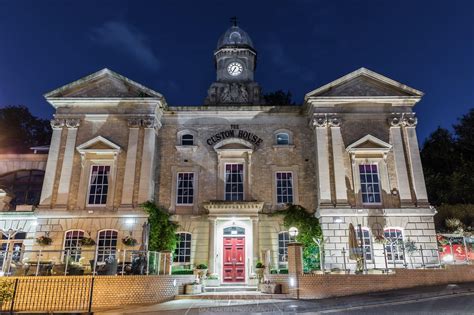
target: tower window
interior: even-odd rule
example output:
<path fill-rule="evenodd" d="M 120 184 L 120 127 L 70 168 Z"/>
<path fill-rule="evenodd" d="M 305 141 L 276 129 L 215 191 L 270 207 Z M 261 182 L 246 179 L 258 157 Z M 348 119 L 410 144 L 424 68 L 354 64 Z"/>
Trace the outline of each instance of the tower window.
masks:
<path fill-rule="evenodd" d="M 183 134 L 181 138 L 181 145 L 186 146 L 190 146 L 194 145 L 194 136 L 190 134 Z"/>
<path fill-rule="evenodd" d="M 286 145 L 290 144 L 289 138 L 289 134 L 287 133 L 278 133 L 276 136 L 276 141 L 277 145 Z"/>

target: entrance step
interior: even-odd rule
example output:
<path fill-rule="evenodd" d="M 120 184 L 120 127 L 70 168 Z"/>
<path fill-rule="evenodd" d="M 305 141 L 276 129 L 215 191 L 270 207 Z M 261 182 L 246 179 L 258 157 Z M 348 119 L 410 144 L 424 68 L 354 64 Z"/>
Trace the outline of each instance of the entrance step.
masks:
<path fill-rule="evenodd" d="M 256 292 L 258 287 L 254 286 L 250 286 L 240 285 L 241 286 L 235 285 L 222 285 L 217 287 L 212 287 L 208 286 L 204 288 L 205 293 L 206 292 L 226 292 L 230 293 L 235 292 L 247 292 L 251 291 L 252 292 Z"/>
<path fill-rule="evenodd" d="M 259 292 L 251 291 L 236 291 L 232 292 L 207 292 L 198 294 L 188 295 L 178 295 L 174 298 L 178 300 L 193 299 L 202 299 L 225 300 L 258 300 L 281 299 L 290 299 L 291 297 L 286 294 L 267 294 Z"/>

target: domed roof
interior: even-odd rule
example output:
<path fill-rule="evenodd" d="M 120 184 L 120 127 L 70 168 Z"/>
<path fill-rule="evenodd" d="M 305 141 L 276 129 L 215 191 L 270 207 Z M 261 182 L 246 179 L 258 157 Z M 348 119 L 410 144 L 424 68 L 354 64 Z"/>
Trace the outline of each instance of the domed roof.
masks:
<path fill-rule="evenodd" d="M 236 25 L 232 25 L 219 39 L 217 45 L 217 50 L 226 46 L 230 46 L 235 47 L 235 46 L 248 47 L 254 49 L 252 41 L 250 37 L 246 32 Z"/>

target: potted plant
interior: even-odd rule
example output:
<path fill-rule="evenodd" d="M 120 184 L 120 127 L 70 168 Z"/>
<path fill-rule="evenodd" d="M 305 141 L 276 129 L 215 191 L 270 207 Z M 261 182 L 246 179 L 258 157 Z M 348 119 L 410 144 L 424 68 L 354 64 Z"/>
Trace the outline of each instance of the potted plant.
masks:
<path fill-rule="evenodd" d="M 216 287 L 220 285 L 220 283 L 218 275 L 216 273 L 212 273 L 214 274 L 211 274 L 205 278 L 204 283 L 205 287 Z"/>
<path fill-rule="evenodd" d="M 88 247 L 96 245 L 96 243 L 90 236 L 90 232 L 88 237 L 84 237 L 80 240 L 80 244 L 81 246 Z"/>
<path fill-rule="evenodd" d="M 198 281 L 194 281 L 194 282 L 185 285 L 185 294 L 197 294 L 202 293 L 202 286 Z"/>
<path fill-rule="evenodd" d="M 52 243 L 52 239 L 49 237 L 49 233 L 45 233 L 45 235 L 40 237 L 36 238 L 36 241 L 39 245 L 44 246 L 50 245 Z"/>
<path fill-rule="evenodd" d="M 82 264 L 82 262 L 84 259 L 84 257 L 81 257 L 77 263 L 74 259 L 70 258 L 68 259 L 67 274 L 70 275 L 83 275 L 84 273 L 84 268 Z"/>
<path fill-rule="evenodd" d="M 126 246 L 127 246 L 131 247 L 136 245 L 138 243 L 136 239 L 135 239 L 129 235 L 122 239 L 122 243 Z"/>
<path fill-rule="evenodd" d="M 415 242 L 409 239 L 404 243 L 405 252 L 406 251 L 407 252 L 410 260 L 411 267 L 413 270 L 413 262 L 412 257 L 413 253 L 417 251 L 418 250 L 415 244 Z"/>
<path fill-rule="evenodd" d="M 203 279 L 203 277 L 207 274 L 207 270 L 208 266 L 206 264 L 202 263 L 201 264 L 197 264 L 194 270 L 194 274 L 198 277 L 199 280 Z"/>
<path fill-rule="evenodd" d="M 262 283 L 265 269 L 265 265 L 260 261 L 258 261 L 255 267 L 258 280 L 259 283 Z"/>

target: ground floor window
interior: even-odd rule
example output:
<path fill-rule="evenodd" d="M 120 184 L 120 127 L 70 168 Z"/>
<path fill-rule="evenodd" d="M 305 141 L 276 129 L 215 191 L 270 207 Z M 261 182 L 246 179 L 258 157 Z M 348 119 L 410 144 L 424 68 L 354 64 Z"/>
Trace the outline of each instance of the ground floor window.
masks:
<path fill-rule="evenodd" d="M 388 228 L 384 230 L 384 236 L 387 241 L 385 246 L 387 255 L 387 259 L 392 262 L 397 261 L 403 261 L 404 257 L 403 256 L 403 235 L 401 229 L 392 228 Z"/>
<path fill-rule="evenodd" d="M 174 255 L 173 260 L 175 263 L 179 263 L 183 264 L 190 263 L 191 259 L 190 260 L 191 254 L 191 233 L 182 232 L 176 234 L 177 240 L 177 244 Z"/>
<path fill-rule="evenodd" d="M 110 259 L 113 260 L 116 256 L 117 245 L 118 233 L 116 230 L 103 230 L 99 232 L 97 244 L 97 261 L 102 262 L 106 261 Z"/>
<path fill-rule="evenodd" d="M 358 244 L 359 242 L 359 246 L 362 245 L 363 247 L 365 253 L 365 257 L 366 261 L 371 261 L 372 259 L 372 244 L 370 234 L 370 232 L 368 228 L 362 227 L 361 230 L 357 229 L 356 229 Z M 362 229 L 362 238 L 361 235 L 361 231 Z M 361 238 L 362 240 L 362 244 L 361 243 Z"/>
<path fill-rule="evenodd" d="M 72 230 L 66 232 L 65 236 L 64 249 L 65 254 L 64 252 L 65 257 L 70 257 L 68 258 L 72 261 L 78 262 L 80 260 L 81 256 L 81 242 L 84 237 L 84 231 L 80 230 Z"/>
<path fill-rule="evenodd" d="M 285 231 L 284 232 L 280 232 L 278 235 L 278 261 L 280 266 L 282 265 L 286 266 L 288 259 L 288 244 L 290 240 L 289 232 Z"/>

